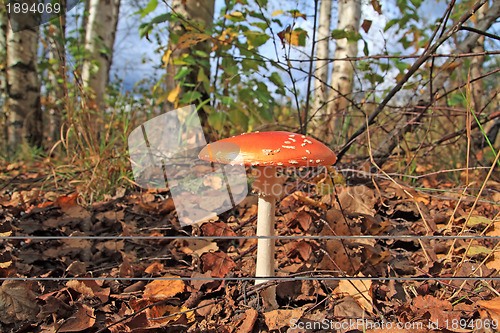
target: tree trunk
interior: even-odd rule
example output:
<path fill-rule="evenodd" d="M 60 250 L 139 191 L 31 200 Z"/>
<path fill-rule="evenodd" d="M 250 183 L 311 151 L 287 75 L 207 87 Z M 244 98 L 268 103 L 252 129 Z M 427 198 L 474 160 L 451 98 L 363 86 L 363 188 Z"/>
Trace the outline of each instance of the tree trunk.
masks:
<path fill-rule="evenodd" d="M 88 113 L 88 129 L 95 132 L 90 134 L 96 139 L 102 125 L 97 122 L 98 114 L 104 112 L 105 108 L 105 91 L 109 81 L 109 71 L 112 63 L 113 49 L 119 13 L 120 0 L 90 0 L 89 7 L 89 15 L 86 28 L 85 44 L 86 56 L 82 70 L 82 79 L 85 90 L 87 94 L 86 105 Z"/>
<path fill-rule="evenodd" d="M 6 104 L 7 98 L 7 85 L 6 60 L 7 52 L 6 54 L 7 46 L 7 30 L 8 20 L 5 6 L 0 2 L 0 104 L 1 102 L 0 111 L 0 158 L 6 157 L 7 149 L 7 142 L 8 138 L 7 131 L 7 108 Z"/>
<path fill-rule="evenodd" d="M 326 106 L 328 95 L 328 89 L 327 85 L 328 79 L 328 63 L 329 53 L 330 33 L 332 2 L 331 0 L 321 0 L 319 12 L 319 23 L 317 31 L 317 46 L 316 55 L 317 59 L 315 63 L 315 87 L 314 102 L 312 110 L 313 115 L 319 113 L 322 108 Z M 319 124 L 316 117 L 311 126 L 315 129 Z"/>
<path fill-rule="evenodd" d="M 197 51 L 202 51 L 209 55 L 211 51 L 209 41 L 198 42 L 194 47 L 182 49 L 177 48 L 174 40 L 186 33 L 188 27 L 195 32 L 204 32 L 207 28 L 213 24 L 214 10 L 215 0 L 172 0 L 172 11 L 184 18 L 172 24 L 170 30 L 169 50 L 172 51 L 169 63 L 167 64 L 166 87 L 167 92 L 173 91 L 180 84 L 174 79 L 180 67 L 173 64 L 173 60 L 189 54 L 194 57 L 196 61 L 196 65 L 189 65 L 190 72 L 183 81 L 184 85 L 194 85 L 194 88 L 188 88 L 190 91 L 195 90 L 201 93 L 201 100 L 204 101 L 210 99 L 210 94 L 198 80 L 198 72 L 203 69 L 205 76 L 210 77 L 210 67 L 209 63 L 210 59 L 194 52 Z M 178 99 L 186 89 L 181 86 L 181 92 L 175 100 L 166 101 L 166 111 L 179 107 L 178 103 Z M 203 126 L 207 125 L 207 115 L 203 110 L 199 110 L 199 115 Z M 203 60 L 204 65 L 200 64 Z"/>
<path fill-rule="evenodd" d="M 332 142 L 337 134 L 340 133 L 341 121 L 343 117 L 347 112 L 349 101 L 345 98 L 351 94 L 353 83 L 353 72 L 354 66 L 350 61 L 339 60 L 334 61 L 331 79 L 331 89 L 329 94 L 327 109 L 317 113 L 323 122 L 314 133 L 317 137 L 328 143 Z M 339 0 L 338 21 L 337 29 L 346 31 L 359 32 L 361 13 L 361 0 Z M 357 56 L 357 42 L 350 42 L 345 38 L 343 39 L 338 39 L 336 43 L 336 48 L 334 56 L 335 59 L 343 59 Z"/>
<path fill-rule="evenodd" d="M 43 128 L 42 115 L 40 101 L 40 87 L 37 70 L 38 26 L 33 27 L 38 21 L 36 15 L 25 14 L 23 21 L 18 23 L 21 30 L 17 32 L 13 32 L 10 26 L 7 31 L 7 68 L 6 72 L 7 76 L 7 100 L 6 104 L 9 111 L 7 122 L 8 146 L 10 153 L 14 152 L 25 142 L 32 146 L 41 147 L 43 136 Z"/>
<path fill-rule="evenodd" d="M 54 67 L 50 69 L 48 75 L 51 88 L 48 93 L 49 121 L 49 137 L 52 144 L 54 144 L 60 139 L 61 121 L 65 103 L 65 85 L 60 82 L 60 80 L 65 80 L 66 75 L 65 74 L 65 46 L 64 42 L 65 38 L 65 27 L 66 23 L 65 14 L 63 14 L 49 27 L 52 34 L 49 38 L 49 58 Z"/>

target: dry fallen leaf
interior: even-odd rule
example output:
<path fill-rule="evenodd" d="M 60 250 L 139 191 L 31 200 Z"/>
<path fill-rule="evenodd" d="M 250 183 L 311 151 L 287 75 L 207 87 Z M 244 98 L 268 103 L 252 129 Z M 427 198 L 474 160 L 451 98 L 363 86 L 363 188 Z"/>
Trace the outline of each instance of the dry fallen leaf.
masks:
<path fill-rule="evenodd" d="M 182 241 L 182 247 L 179 248 L 179 250 L 186 254 L 195 254 L 199 256 L 203 254 L 212 251 L 216 251 L 220 249 L 215 242 L 209 240 L 203 239 L 186 239 Z"/>
<path fill-rule="evenodd" d="M 343 278 L 340 282 L 338 287 L 333 292 L 341 296 L 350 296 L 366 311 L 373 314 L 373 300 L 371 296 L 371 290 L 372 280 L 344 280 Z M 357 277 L 365 277 L 361 273 Z"/>
<path fill-rule="evenodd" d="M 373 190 L 363 185 L 358 186 L 350 187 L 343 188 L 343 189 L 338 196 L 340 205 L 344 211 L 350 214 L 357 213 L 365 214 L 370 216 L 374 216 L 375 212 L 374 206 L 376 202 L 375 194 Z M 339 203 L 335 203 L 335 208 L 340 208 Z"/>
<path fill-rule="evenodd" d="M 36 298 L 32 290 L 32 284 L 25 281 L 9 280 L 5 280 L 0 287 L 0 321 L 6 324 L 11 324 L 20 321 L 30 321 L 34 320 L 39 311 L 39 307 L 36 302 Z"/>
<path fill-rule="evenodd" d="M 165 299 L 170 298 L 176 295 L 185 291 L 186 286 L 184 280 L 170 279 L 166 280 L 162 279 L 160 280 L 155 280 L 145 286 L 145 289 L 143 294 L 143 298 L 160 299 Z M 173 276 L 165 276 L 168 277 L 175 277 Z"/>
<path fill-rule="evenodd" d="M 58 327 L 57 332 L 79 332 L 87 329 L 92 327 L 95 323 L 95 319 L 94 310 L 90 307 L 84 304 L 77 303 L 77 312 L 67 319 L 63 321 Z"/>
<path fill-rule="evenodd" d="M 244 319 L 242 324 L 238 327 L 237 333 L 251 333 L 252 331 L 258 316 L 258 312 L 254 309 L 250 308 L 245 311 L 245 319 Z"/>
<path fill-rule="evenodd" d="M 211 271 L 212 277 L 225 277 L 236 265 L 233 260 L 228 257 L 226 253 L 220 252 L 216 252 L 214 253 L 210 252 L 205 254 L 200 258 L 202 259 L 204 272 Z"/>
<path fill-rule="evenodd" d="M 445 321 L 452 322 L 452 320 L 458 320 L 460 317 L 458 312 L 453 312 L 451 303 L 447 300 L 442 300 L 433 296 L 429 295 L 419 296 L 413 299 L 412 310 L 418 315 L 423 317 L 428 313 L 432 322 L 444 323 Z"/>
<path fill-rule="evenodd" d="M 232 237 L 237 235 L 235 233 L 226 223 L 220 222 L 206 222 L 208 223 L 204 223 L 201 227 L 202 233 L 203 231 L 203 236 L 227 237 Z"/>
<path fill-rule="evenodd" d="M 102 288 L 96 280 L 69 280 L 66 285 L 70 288 L 82 294 L 83 296 L 91 298 L 92 297 L 97 296 L 101 301 L 103 303 L 107 302 L 110 292 L 110 288 Z M 101 283 L 103 281 L 98 281 Z"/>
<path fill-rule="evenodd" d="M 497 321 L 497 323 L 500 323 L 500 297 L 498 297 L 488 301 L 478 301 L 477 304 L 478 306 L 483 308 L 487 310 L 487 311 L 490 315 L 492 319 Z"/>
<path fill-rule="evenodd" d="M 289 326 L 294 322 L 299 320 L 303 314 L 303 309 L 297 308 L 299 309 L 281 310 L 275 310 L 264 313 L 265 322 L 268 327 L 270 331 L 273 330 L 279 330 L 284 327 Z"/>

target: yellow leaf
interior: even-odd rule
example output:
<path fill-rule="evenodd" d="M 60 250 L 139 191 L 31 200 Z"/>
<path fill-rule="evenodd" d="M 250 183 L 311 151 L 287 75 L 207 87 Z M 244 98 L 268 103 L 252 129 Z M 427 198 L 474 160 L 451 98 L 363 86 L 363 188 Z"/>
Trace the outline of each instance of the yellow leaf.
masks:
<path fill-rule="evenodd" d="M 172 55 L 172 50 L 168 49 L 164 54 L 162 58 L 162 60 L 164 64 L 162 67 L 166 67 L 168 64 L 170 59 L 171 53 Z"/>
<path fill-rule="evenodd" d="M 273 18 L 275 16 L 277 16 L 284 13 L 284 11 L 282 10 L 277 10 L 273 12 L 272 14 Z"/>
<path fill-rule="evenodd" d="M 229 14 L 225 15 L 224 16 L 224 17 L 230 19 L 232 17 L 240 18 L 243 17 L 243 13 L 239 11 L 235 11 Z"/>
<path fill-rule="evenodd" d="M 145 289 L 143 294 L 143 298 L 162 299 L 166 299 L 174 296 L 185 291 L 186 286 L 184 281 L 180 280 L 155 280 L 145 286 Z M 168 277 L 174 277 L 172 276 L 165 276 Z"/>
<path fill-rule="evenodd" d="M 211 36 L 205 33 L 201 33 L 189 32 L 191 33 L 186 33 L 182 35 L 179 39 L 177 45 L 176 43 L 176 48 L 180 49 L 184 49 L 193 47 L 193 46 L 210 38 L 211 38 Z"/>
<path fill-rule="evenodd" d="M 167 99 L 170 103 L 174 103 L 177 99 L 179 94 L 180 94 L 181 90 L 181 88 L 179 84 L 178 84 L 176 88 L 170 91 L 170 93 L 168 95 Z"/>

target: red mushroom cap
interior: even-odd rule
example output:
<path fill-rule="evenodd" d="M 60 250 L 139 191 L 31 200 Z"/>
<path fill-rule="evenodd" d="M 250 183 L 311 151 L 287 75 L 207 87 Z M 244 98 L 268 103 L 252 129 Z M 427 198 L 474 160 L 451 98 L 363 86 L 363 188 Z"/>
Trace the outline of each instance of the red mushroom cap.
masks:
<path fill-rule="evenodd" d="M 336 161 L 336 154 L 325 145 L 319 141 L 300 134 L 282 131 L 271 131 L 267 132 L 248 133 L 229 138 L 223 139 L 207 145 L 199 152 L 199 158 L 206 161 L 224 164 L 232 164 L 258 166 L 275 166 L 294 167 L 305 166 L 314 167 L 320 165 L 333 165 Z"/>

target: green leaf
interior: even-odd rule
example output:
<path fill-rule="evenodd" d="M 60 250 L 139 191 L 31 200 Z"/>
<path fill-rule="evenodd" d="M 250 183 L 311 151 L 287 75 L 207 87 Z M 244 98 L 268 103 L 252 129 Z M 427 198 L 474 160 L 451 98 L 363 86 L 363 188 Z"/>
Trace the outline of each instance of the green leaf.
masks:
<path fill-rule="evenodd" d="M 222 131 L 225 123 L 227 119 L 227 114 L 223 112 L 213 112 L 215 113 L 211 113 L 208 117 L 208 120 L 213 129 L 217 131 Z"/>
<path fill-rule="evenodd" d="M 270 75 L 269 80 L 278 87 L 283 87 L 284 85 L 280 75 L 276 72 L 274 72 Z"/>
<path fill-rule="evenodd" d="M 141 38 L 148 35 L 152 30 L 153 26 L 151 23 L 144 23 L 140 25 L 138 31 L 139 29 L 139 34 Z"/>
<path fill-rule="evenodd" d="M 400 72 L 404 72 L 407 68 L 408 70 L 409 65 L 407 63 L 399 61 L 400 60 L 396 60 L 395 62 L 395 66 L 399 69 Z"/>
<path fill-rule="evenodd" d="M 155 10 L 158 4 L 158 1 L 156 0 L 151 0 L 145 8 L 137 12 L 141 14 L 141 19 L 145 17 L 147 15 Z"/>
<path fill-rule="evenodd" d="M 186 66 L 182 66 L 177 72 L 177 73 L 174 78 L 176 81 L 181 79 L 188 75 L 191 71 L 191 69 L 190 68 Z"/>
<path fill-rule="evenodd" d="M 339 39 L 346 38 L 347 36 L 347 32 L 345 30 L 337 29 L 333 29 L 331 33 L 331 37 L 334 39 Z"/>
<path fill-rule="evenodd" d="M 210 91 L 210 81 L 208 77 L 206 75 L 203 69 L 204 68 L 200 68 L 198 72 L 197 79 L 197 81 L 202 83 L 204 88 L 206 92 Z"/>
<path fill-rule="evenodd" d="M 229 112 L 229 118 L 231 122 L 232 123 L 241 126 L 243 131 L 247 131 L 248 129 L 248 125 L 249 117 L 238 107 L 232 107 Z"/>
<path fill-rule="evenodd" d="M 264 44 L 269 40 L 270 36 L 266 34 L 260 32 L 254 31 L 248 31 L 243 34 L 247 37 L 247 42 L 250 50 L 251 49 L 256 48 Z"/>
<path fill-rule="evenodd" d="M 369 56 L 369 51 L 368 44 L 367 42 L 363 40 L 364 43 L 363 52 L 365 56 Z"/>
<path fill-rule="evenodd" d="M 172 14 L 170 13 L 166 13 L 155 17 L 155 18 L 152 19 L 150 23 L 155 24 L 164 23 L 162 22 L 170 21 L 171 17 L 172 19 Z"/>
<path fill-rule="evenodd" d="M 180 104 L 188 104 L 193 102 L 200 98 L 201 98 L 202 94 L 198 91 L 189 91 L 185 93 L 184 93 L 182 97 L 179 101 Z"/>

